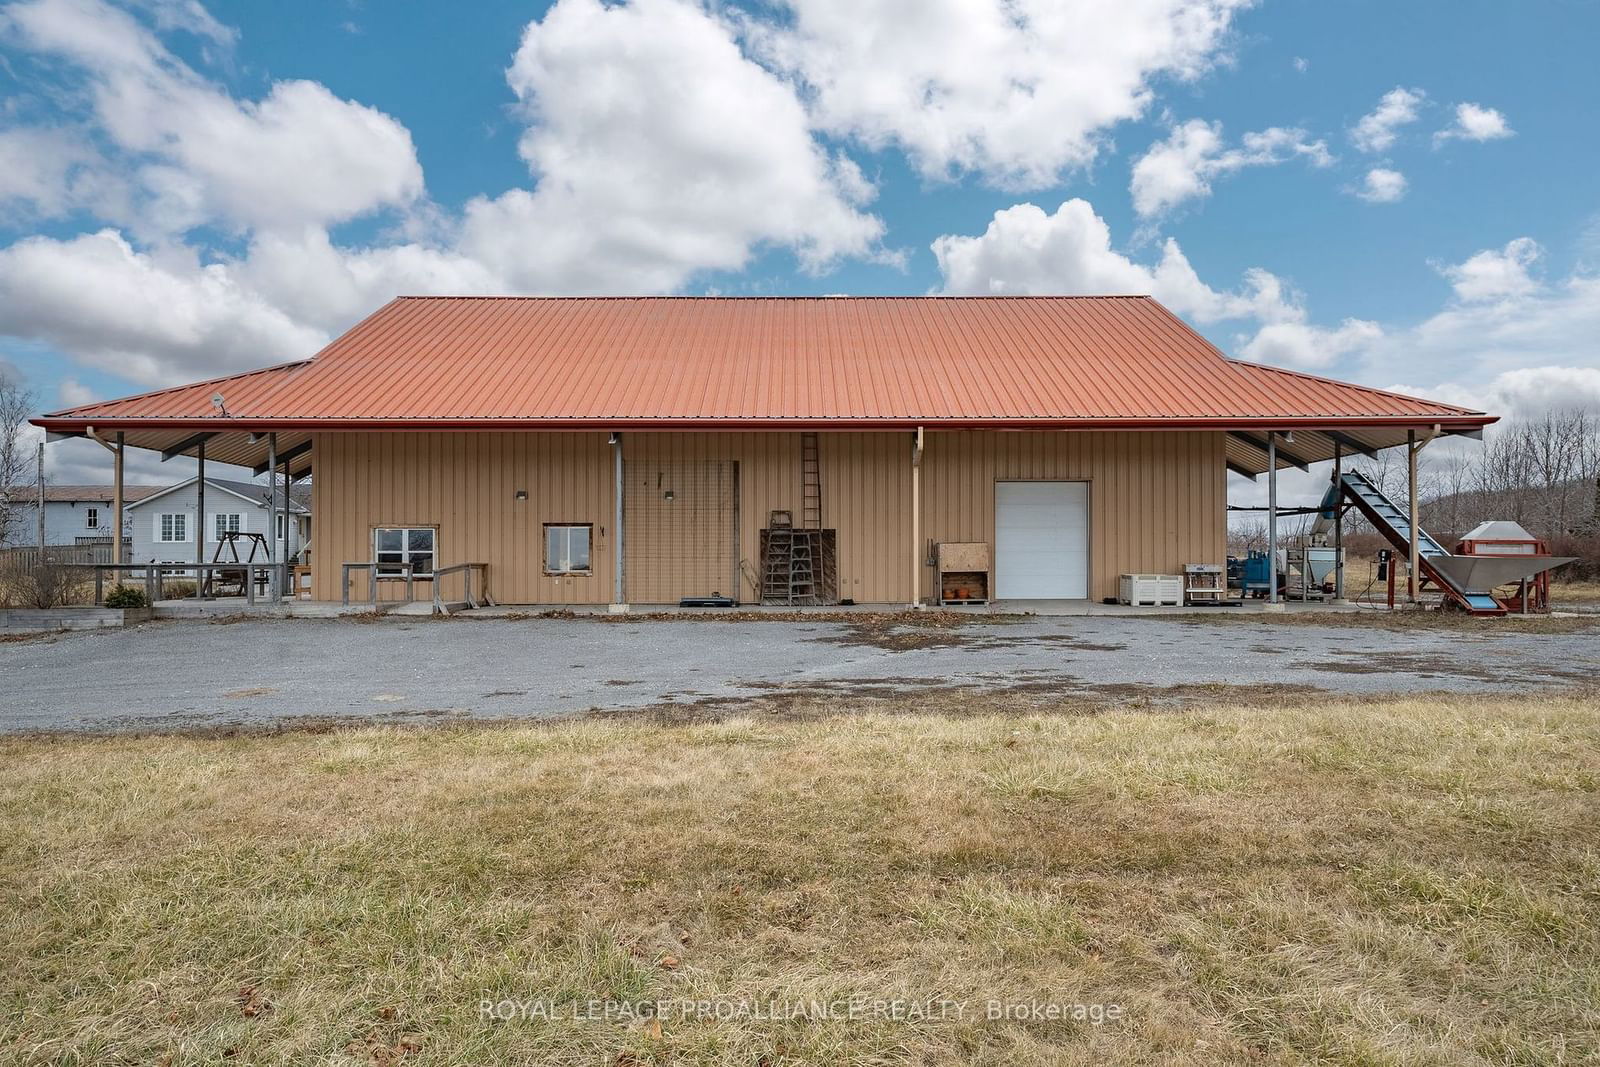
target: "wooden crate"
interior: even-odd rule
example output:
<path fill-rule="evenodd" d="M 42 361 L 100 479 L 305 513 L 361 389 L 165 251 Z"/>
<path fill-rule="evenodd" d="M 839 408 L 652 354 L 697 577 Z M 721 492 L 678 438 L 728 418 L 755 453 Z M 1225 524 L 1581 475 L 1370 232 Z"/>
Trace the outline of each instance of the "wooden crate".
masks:
<path fill-rule="evenodd" d="M 987 604 L 990 599 L 990 544 L 983 542 L 939 542 L 936 555 L 937 596 L 939 605 Z"/>
<path fill-rule="evenodd" d="M 984 542 L 939 542 L 937 550 L 937 566 L 940 571 L 971 572 L 978 571 L 989 572 L 991 556 L 989 544 Z"/>

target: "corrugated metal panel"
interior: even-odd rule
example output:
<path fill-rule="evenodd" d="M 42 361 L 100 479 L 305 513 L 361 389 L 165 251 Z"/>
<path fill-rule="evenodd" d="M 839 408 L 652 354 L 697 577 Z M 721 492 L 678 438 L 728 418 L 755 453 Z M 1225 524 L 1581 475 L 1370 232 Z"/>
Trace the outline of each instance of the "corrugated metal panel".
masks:
<path fill-rule="evenodd" d="M 738 569 L 737 460 L 636 458 L 630 463 L 625 460 L 624 533 L 626 599 L 635 603 L 674 603 L 686 596 L 736 595 L 741 581 Z"/>
<path fill-rule="evenodd" d="M 379 526 L 437 526 L 439 563 L 488 562 L 495 597 L 505 603 L 582 604 L 609 602 L 612 589 L 612 455 L 603 433 L 367 433 L 316 435 L 314 596 L 338 599 L 338 563 L 370 559 L 372 528 Z M 1089 482 L 1091 598 L 1114 595 L 1118 573 L 1177 571 L 1184 562 L 1220 562 L 1225 556 L 1224 434 L 1213 432 L 1092 432 L 1076 433 L 961 431 L 927 433 L 922 470 L 922 536 L 933 541 L 994 541 L 994 483 L 1003 480 L 1079 480 Z M 911 439 L 908 433 L 849 432 L 819 434 L 824 515 L 837 534 L 839 594 L 866 604 L 907 600 L 912 553 L 910 511 Z M 774 509 L 800 510 L 802 490 L 800 434 L 778 432 L 631 433 L 624 438 L 627 478 L 644 480 L 659 470 L 738 468 L 737 534 L 740 560 L 758 561 L 759 532 Z M 705 553 L 669 532 L 627 558 L 629 597 L 638 603 L 665 602 L 716 587 L 730 562 L 720 545 Z M 556 578 L 542 573 L 542 525 L 547 522 L 594 523 L 593 574 Z M 932 571 L 924 567 L 922 597 L 932 595 Z M 757 594 L 744 582 L 738 594 L 748 602 Z"/>
<path fill-rule="evenodd" d="M 220 391 L 234 425 L 398 424 L 693 424 L 764 426 L 782 422 L 871 423 L 1048 423 L 1058 425 L 1316 418 L 1490 421 L 1465 409 L 1227 359 L 1157 302 L 1144 297 L 817 298 L 553 298 L 407 297 L 394 300 L 307 362 L 67 410 L 40 421 L 55 428 L 161 420 L 223 425 L 210 400 Z"/>
<path fill-rule="evenodd" d="M 923 536 L 934 541 L 995 541 L 995 482 L 1018 480 L 1089 482 L 1090 599 L 1116 595 L 1117 576 L 1123 573 L 1179 573 L 1185 562 L 1222 562 L 1226 557 L 1224 435 L 1216 432 L 1132 433 L 1128 432 L 1050 433 L 973 432 L 927 434 L 922 470 Z M 904 599 L 904 564 L 896 567 L 898 593 L 874 599 Z M 933 571 L 923 567 L 922 597 L 933 594 Z M 899 544 L 909 544 L 909 524 L 896 534 Z M 907 559 L 904 550 L 894 551 L 895 560 Z"/>

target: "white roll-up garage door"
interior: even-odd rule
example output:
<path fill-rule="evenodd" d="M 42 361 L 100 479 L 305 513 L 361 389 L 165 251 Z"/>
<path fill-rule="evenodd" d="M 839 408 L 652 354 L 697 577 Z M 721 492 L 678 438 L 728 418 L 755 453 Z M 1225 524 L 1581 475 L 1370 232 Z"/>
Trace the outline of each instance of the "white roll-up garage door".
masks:
<path fill-rule="evenodd" d="M 996 596 L 1001 599 L 1084 599 L 1088 594 L 1087 482 L 996 482 Z"/>

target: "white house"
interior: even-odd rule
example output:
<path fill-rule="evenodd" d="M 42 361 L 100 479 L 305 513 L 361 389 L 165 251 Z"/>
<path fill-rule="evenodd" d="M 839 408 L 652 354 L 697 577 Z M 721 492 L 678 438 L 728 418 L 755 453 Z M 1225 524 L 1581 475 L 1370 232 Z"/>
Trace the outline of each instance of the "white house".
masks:
<path fill-rule="evenodd" d="M 45 544 L 52 547 L 110 544 L 112 539 L 114 489 L 108 485 L 47 485 L 44 490 Z M 12 520 L 7 526 L 0 548 L 31 547 L 38 543 L 38 490 L 36 486 L 24 486 L 9 491 L 5 498 L 10 506 Z M 127 485 L 124 489 L 125 506 L 164 491 L 161 486 Z M 128 543 L 131 531 L 125 511 L 123 538 Z"/>
<path fill-rule="evenodd" d="M 190 479 L 125 506 L 131 531 L 132 545 L 129 563 L 155 562 L 192 563 L 196 560 L 196 536 L 204 535 L 203 560 L 212 561 L 225 532 L 261 534 L 278 546 L 282 541 L 285 523 L 280 497 L 276 529 L 269 530 L 268 485 L 209 478 L 205 481 L 204 516 L 197 514 L 196 479 Z M 297 561 L 310 542 L 310 512 L 307 506 L 308 488 L 296 487 L 290 498 L 288 525 L 290 562 Z M 242 542 L 237 546 L 241 560 L 248 557 L 249 546 Z M 257 548 L 256 560 L 265 561 L 263 551 Z M 224 560 L 232 561 L 232 553 L 224 549 Z"/>

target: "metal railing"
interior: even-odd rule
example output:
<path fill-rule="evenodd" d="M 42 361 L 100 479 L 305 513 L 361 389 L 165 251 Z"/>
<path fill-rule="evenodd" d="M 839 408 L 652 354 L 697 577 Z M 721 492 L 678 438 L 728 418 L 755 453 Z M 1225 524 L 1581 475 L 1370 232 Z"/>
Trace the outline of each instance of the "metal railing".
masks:
<path fill-rule="evenodd" d="M 484 563 L 464 563 L 438 569 L 433 573 L 432 590 L 433 609 L 435 614 L 445 614 L 443 590 L 446 578 L 458 573 L 463 576 L 463 599 L 471 608 L 475 609 L 485 604 L 494 605 L 488 589 L 488 565 Z M 478 595 L 474 595 L 474 575 L 477 580 Z"/>
<path fill-rule="evenodd" d="M 259 587 L 262 596 L 272 599 L 281 599 L 288 588 L 288 564 L 267 562 L 225 563 L 137 563 L 88 565 L 94 572 L 94 602 L 98 607 L 104 603 L 105 574 L 141 572 L 147 604 L 153 605 L 163 598 L 164 581 L 169 578 L 193 582 L 194 590 L 188 597 L 195 599 L 216 599 L 215 591 L 206 594 L 206 585 L 215 583 L 218 578 L 235 578 L 241 582 L 246 603 L 254 605 Z"/>

